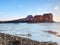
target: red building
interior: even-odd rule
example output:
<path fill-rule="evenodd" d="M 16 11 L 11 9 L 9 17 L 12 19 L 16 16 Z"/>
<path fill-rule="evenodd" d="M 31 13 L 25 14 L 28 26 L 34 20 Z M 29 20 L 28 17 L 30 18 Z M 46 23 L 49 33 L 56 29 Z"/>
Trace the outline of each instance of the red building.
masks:
<path fill-rule="evenodd" d="M 41 15 L 36 15 L 33 17 L 32 15 L 28 15 L 26 19 L 27 21 L 32 22 L 53 22 L 53 17 L 52 13 L 49 13 Z"/>
<path fill-rule="evenodd" d="M 47 13 L 49 14 L 43 14 L 43 22 L 53 22 L 53 17 L 52 13 Z"/>
<path fill-rule="evenodd" d="M 42 20 L 42 16 L 40 15 L 35 15 L 33 19 L 35 21 L 41 22 Z"/>

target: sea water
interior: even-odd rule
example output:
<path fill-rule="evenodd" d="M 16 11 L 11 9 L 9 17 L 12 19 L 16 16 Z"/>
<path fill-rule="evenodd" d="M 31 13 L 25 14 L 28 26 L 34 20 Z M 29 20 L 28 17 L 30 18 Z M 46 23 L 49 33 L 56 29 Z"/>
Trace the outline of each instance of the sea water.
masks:
<path fill-rule="evenodd" d="M 45 32 L 46 31 L 54 31 L 58 32 L 58 35 L 60 35 L 60 23 L 21 23 L 17 24 L 11 23 L 6 23 L 4 24 L 0 24 L 0 32 L 2 33 L 9 34 L 22 37 L 27 38 L 29 38 L 33 40 L 39 41 L 42 42 L 40 41 L 45 42 L 50 42 L 48 41 L 54 42 L 58 42 L 56 43 L 60 44 L 60 37 L 57 36 L 53 34 Z M 32 35 L 30 36 L 25 36 L 28 34 Z"/>

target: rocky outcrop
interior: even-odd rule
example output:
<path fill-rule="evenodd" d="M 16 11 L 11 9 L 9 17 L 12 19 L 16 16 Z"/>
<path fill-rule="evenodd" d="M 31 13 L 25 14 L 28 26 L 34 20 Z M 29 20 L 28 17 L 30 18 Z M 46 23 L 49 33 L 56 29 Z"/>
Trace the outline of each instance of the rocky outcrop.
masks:
<path fill-rule="evenodd" d="M 1 33 L 0 34 L 0 45 L 59 45 L 55 42 L 41 42 L 32 40 L 28 38 L 19 37 L 7 34 Z"/>

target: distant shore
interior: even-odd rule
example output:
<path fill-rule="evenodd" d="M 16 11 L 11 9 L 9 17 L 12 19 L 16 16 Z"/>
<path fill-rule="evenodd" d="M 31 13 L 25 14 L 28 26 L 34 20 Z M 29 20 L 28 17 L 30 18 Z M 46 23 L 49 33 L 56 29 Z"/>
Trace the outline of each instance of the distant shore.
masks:
<path fill-rule="evenodd" d="M 57 42 L 41 42 L 32 40 L 28 38 L 25 38 L 16 36 L 3 33 L 0 33 L 0 45 L 58 45 Z"/>
<path fill-rule="evenodd" d="M 20 19 L 12 20 L 8 21 L 10 20 L 6 21 L 0 21 L 0 23 L 53 23 L 54 22 L 53 19 L 53 14 L 51 13 L 47 13 L 42 15 L 38 15 L 32 16 L 34 15 L 28 15 L 27 17 Z"/>
<path fill-rule="evenodd" d="M 51 22 L 46 22 L 34 21 L 25 21 L 21 20 L 23 21 L 17 20 L 14 20 L 10 21 L 0 21 L 0 23 L 17 23 L 15 24 L 22 23 L 57 23 L 53 21 Z"/>

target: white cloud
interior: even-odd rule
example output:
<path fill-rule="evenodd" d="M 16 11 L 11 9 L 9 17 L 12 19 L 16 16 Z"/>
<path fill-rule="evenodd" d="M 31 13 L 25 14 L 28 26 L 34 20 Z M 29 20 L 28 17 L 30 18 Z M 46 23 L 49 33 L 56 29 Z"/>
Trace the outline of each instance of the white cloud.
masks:
<path fill-rule="evenodd" d="M 56 22 L 60 22 L 60 15 L 58 16 L 54 16 L 54 21 Z"/>
<path fill-rule="evenodd" d="M 56 11 L 60 8 L 57 6 L 55 6 L 54 9 Z"/>
<path fill-rule="evenodd" d="M 40 12 L 42 8 L 38 8 L 38 9 Z"/>
<path fill-rule="evenodd" d="M 33 10 L 33 15 L 43 14 L 41 12 L 42 8 L 37 8 L 34 12 Z"/>

